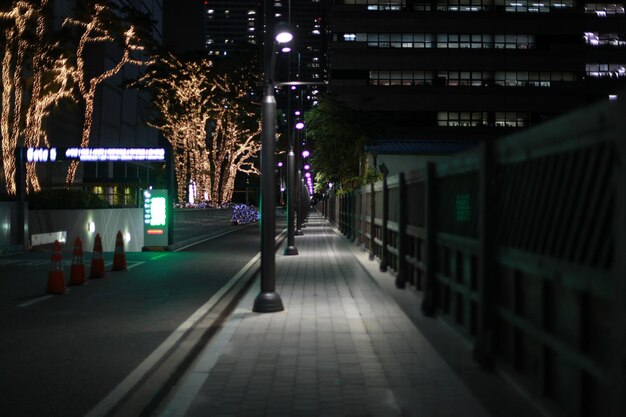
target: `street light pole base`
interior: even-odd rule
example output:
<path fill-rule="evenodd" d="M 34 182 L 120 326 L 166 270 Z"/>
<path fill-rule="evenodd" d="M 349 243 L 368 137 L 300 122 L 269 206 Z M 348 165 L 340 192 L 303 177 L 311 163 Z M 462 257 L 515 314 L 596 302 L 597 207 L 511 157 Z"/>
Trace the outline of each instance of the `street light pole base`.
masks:
<path fill-rule="evenodd" d="M 287 246 L 284 251 L 283 255 L 298 255 L 299 253 L 296 247 L 294 246 Z"/>
<path fill-rule="evenodd" d="M 260 292 L 257 296 L 254 302 L 253 308 L 253 312 L 263 313 L 267 313 L 283 311 L 284 307 L 281 298 L 279 294 L 275 292 Z"/>
<path fill-rule="evenodd" d="M 296 236 L 302 236 L 303 234 L 303 233 L 301 229 L 297 229 L 294 234 Z"/>

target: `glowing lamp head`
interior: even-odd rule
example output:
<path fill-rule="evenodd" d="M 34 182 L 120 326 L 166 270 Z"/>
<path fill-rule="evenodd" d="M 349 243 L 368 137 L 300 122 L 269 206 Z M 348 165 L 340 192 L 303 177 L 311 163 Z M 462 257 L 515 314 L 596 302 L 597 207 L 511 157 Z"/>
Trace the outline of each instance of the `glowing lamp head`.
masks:
<path fill-rule="evenodd" d="M 293 38 L 293 34 L 290 29 L 286 24 L 282 23 L 278 23 L 276 27 L 275 34 L 275 39 L 277 43 L 282 44 L 291 42 Z"/>
<path fill-rule="evenodd" d="M 304 122 L 300 121 L 299 121 L 295 124 L 295 128 L 299 130 L 302 130 L 305 126 Z"/>
<path fill-rule="evenodd" d="M 304 167 L 305 170 L 310 170 L 310 166 L 309 164 L 305 164 Z"/>
<path fill-rule="evenodd" d="M 281 52 L 286 53 L 291 52 L 291 48 L 289 47 L 283 47 L 281 50 Z"/>
<path fill-rule="evenodd" d="M 302 157 L 305 158 L 309 157 L 310 156 L 310 152 L 308 150 L 304 150 L 303 152 L 302 150 Z"/>
<path fill-rule="evenodd" d="M 283 162 L 278 162 L 277 165 L 278 167 L 282 167 L 283 166 Z"/>
<path fill-rule="evenodd" d="M 305 175 L 305 176 L 307 179 L 311 177 L 311 173 L 310 172 L 306 172 Z"/>

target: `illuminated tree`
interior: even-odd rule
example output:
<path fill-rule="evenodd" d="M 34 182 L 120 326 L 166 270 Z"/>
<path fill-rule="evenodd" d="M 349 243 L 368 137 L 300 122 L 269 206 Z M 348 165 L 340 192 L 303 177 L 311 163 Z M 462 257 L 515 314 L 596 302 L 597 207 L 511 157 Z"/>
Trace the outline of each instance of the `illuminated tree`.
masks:
<path fill-rule="evenodd" d="M 2 102 L 0 112 L 0 133 L 2 137 L 2 149 L 6 189 L 9 194 L 16 194 L 14 153 L 17 146 L 22 144 L 28 147 L 49 145 L 43 124 L 52 107 L 62 99 L 71 97 L 70 69 L 63 57 L 54 57 L 55 49 L 58 45 L 49 41 L 50 36 L 46 30 L 46 9 L 50 1 L 42 0 L 38 2 L 20 1 L 14 2 L 10 10 L 0 13 L 0 19 L 8 23 L 4 30 L 4 54 L 2 60 Z M 29 183 L 36 192 L 40 188 L 34 164 L 27 164 L 27 192 Z"/>
<path fill-rule="evenodd" d="M 183 204 L 186 200 L 188 183 L 191 179 L 197 183 L 197 191 L 209 193 L 212 187 L 209 171 L 206 143 L 206 124 L 216 110 L 213 103 L 214 87 L 210 82 L 213 71 L 213 63 L 207 59 L 188 62 L 181 61 L 170 55 L 159 59 L 157 63 L 139 79 L 138 85 L 142 85 L 153 91 L 153 102 L 160 114 L 159 119 L 148 124 L 162 131 L 172 146 L 174 154 L 178 201 Z"/>
<path fill-rule="evenodd" d="M 161 130 L 172 146 L 175 157 L 178 199 L 181 204 L 187 200 L 189 182 L 193 180 L 200 195 L 207 194 L 210 203 L 221 204 L 231 202 L 237 171 L 252 174 L 260 173 L 253 162 L 260 149 L 260 130 L 259 103 L 254 99 L 253 88 L 255 78 L 249 75 L 253 72 L 246 66 L 218 70 L 208 58 L 183 62 L 170 55 L 158 60 L 158 64 L 144 75 L 138 82 L 153 90 L 153 101 L 161 117 L 150 125 Z"/>
<path fill-rule="evenodd" d="M 145 49 L 144 41 L 138 33 L 138 29 L 133 23 L 122 29 L 122 34 L 117 36 L 113 22 L 120 23 L 124 20 L 123 16 L 119 15 L 120 11 L 112 10 L 111 6 L 103 2 L 94 4 L 89 13 L 83 20 L 79 19 L 67 18 L 62 25 L 77 27 L 82 31 L 76 50 L 76 70 L 72 74 L 74 81 L 85 104 L 85 114 L 80 147 L 87 147 L 89 144 L 92 126 L 95 96 L 98 88 L 103 82 L 119 73 L 126 64 L 145 65 L 151 63 L 144 58 L 142 53 Z M 122 53 L 117 63 L 97 76 L 90 76 L 86 68 L 86 53 L 89 45 L 105 43 L 121 43 Z M 68 187 L 73 183 L 78 165 L 78 161 L 74 161 L 70 164 L 66 178 L 66 183 Z"/>
<path fill-rule="evenodd" d="M 209 161 L 213 181 L 212 196 L 213 201 L 220 203 L 226 203 L 232 200 L 236 176 L 237 172 L 259 175 L 261 171 L 253 164 L 261 148 L 260 133 L 261 135 L 260 105 L 251 93 L 254 91 L 253 83 L 258 80 L 249 75 L 255 73 L 248 67 L 241 67 L 216 76 L 215 81 L 221 101 L 215 120 L 215 128 L 210 138 L 211 145 L 209 155 Z"/>

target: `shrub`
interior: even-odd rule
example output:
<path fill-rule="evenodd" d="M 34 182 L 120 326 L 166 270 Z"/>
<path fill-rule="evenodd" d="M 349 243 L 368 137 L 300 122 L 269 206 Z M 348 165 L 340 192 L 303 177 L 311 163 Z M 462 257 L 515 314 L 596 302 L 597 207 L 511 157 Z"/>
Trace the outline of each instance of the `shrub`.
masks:
<path fill-rule="evenodd" d="M 243 204 L 238 204 L 233 207 L 233 216 L 232 220 L 233 224 L 247 224 L 251 223 L 256 222 L 260 219 L 260 215 L 258 210 L 254 207 Z"/>

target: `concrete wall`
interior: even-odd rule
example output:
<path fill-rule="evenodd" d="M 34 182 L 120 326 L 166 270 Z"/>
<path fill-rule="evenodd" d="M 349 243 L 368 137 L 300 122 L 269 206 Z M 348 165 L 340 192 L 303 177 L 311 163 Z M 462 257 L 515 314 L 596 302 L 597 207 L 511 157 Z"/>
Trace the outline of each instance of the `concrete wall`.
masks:
<path fill-rule="evenodd" d="M 143 244 L 143 210 L 138 208 L 130 209 L 97 209 L 75 210 L 34 210 L 29 212 L 29 240 L 32 235 L 62 231 L 67 231 L 67 241 L 65 250 L 71 250 L 75 237 L 80 237 L 83 243 L 83 251 L 92 251 L 96 234 L 100 234 L 104 252 L 114 252 L 116 234 L 119 229 L 125 235 L 130 233 L 130 240 L 125 242 L 125 251 L 141 251 Z M 95 225 L 95 232 L 90 232 L 87 226 L 92 221 Z"/>
<path fill-rule="evenodd" d="M 129 252 L 141 251 L 144 245 L 143 232 L 143 209 L 137 208 L 128 209 L 97 209 L 75 210 L 31 210 L 28 215 L 30 232 L 27 246 L 29 246 L 33 235 L 53 233 L 63 231 L 67 231 L 67 241 L 64 250 L 72 250 L 75 238 L 79 236 L 83 243 L 83 250 L 87 252 L 92 250 L 96 233 L 101 235 L 104 252 L 114 252 L 117 231 L 120 230 L 124 236 L 130 235 L 130 240 L 125 240 L 125 250 Z M 213 233 L 219 228 L 227 227 L 231 224 L 232 214 L 232 209 L 181 209 L 174 211 L 174 246 L 191 243 Z M 95 224 L 95 232 L 90 232 L 87 226 L 91 221 Z"/>
<path fill-rule="evenodd" d="M 18 243 L 18 231 L 16 226 L 17 222 L 17 203 L 7 202 L 2 202 L 0 205 L 0 251 Z"/>

